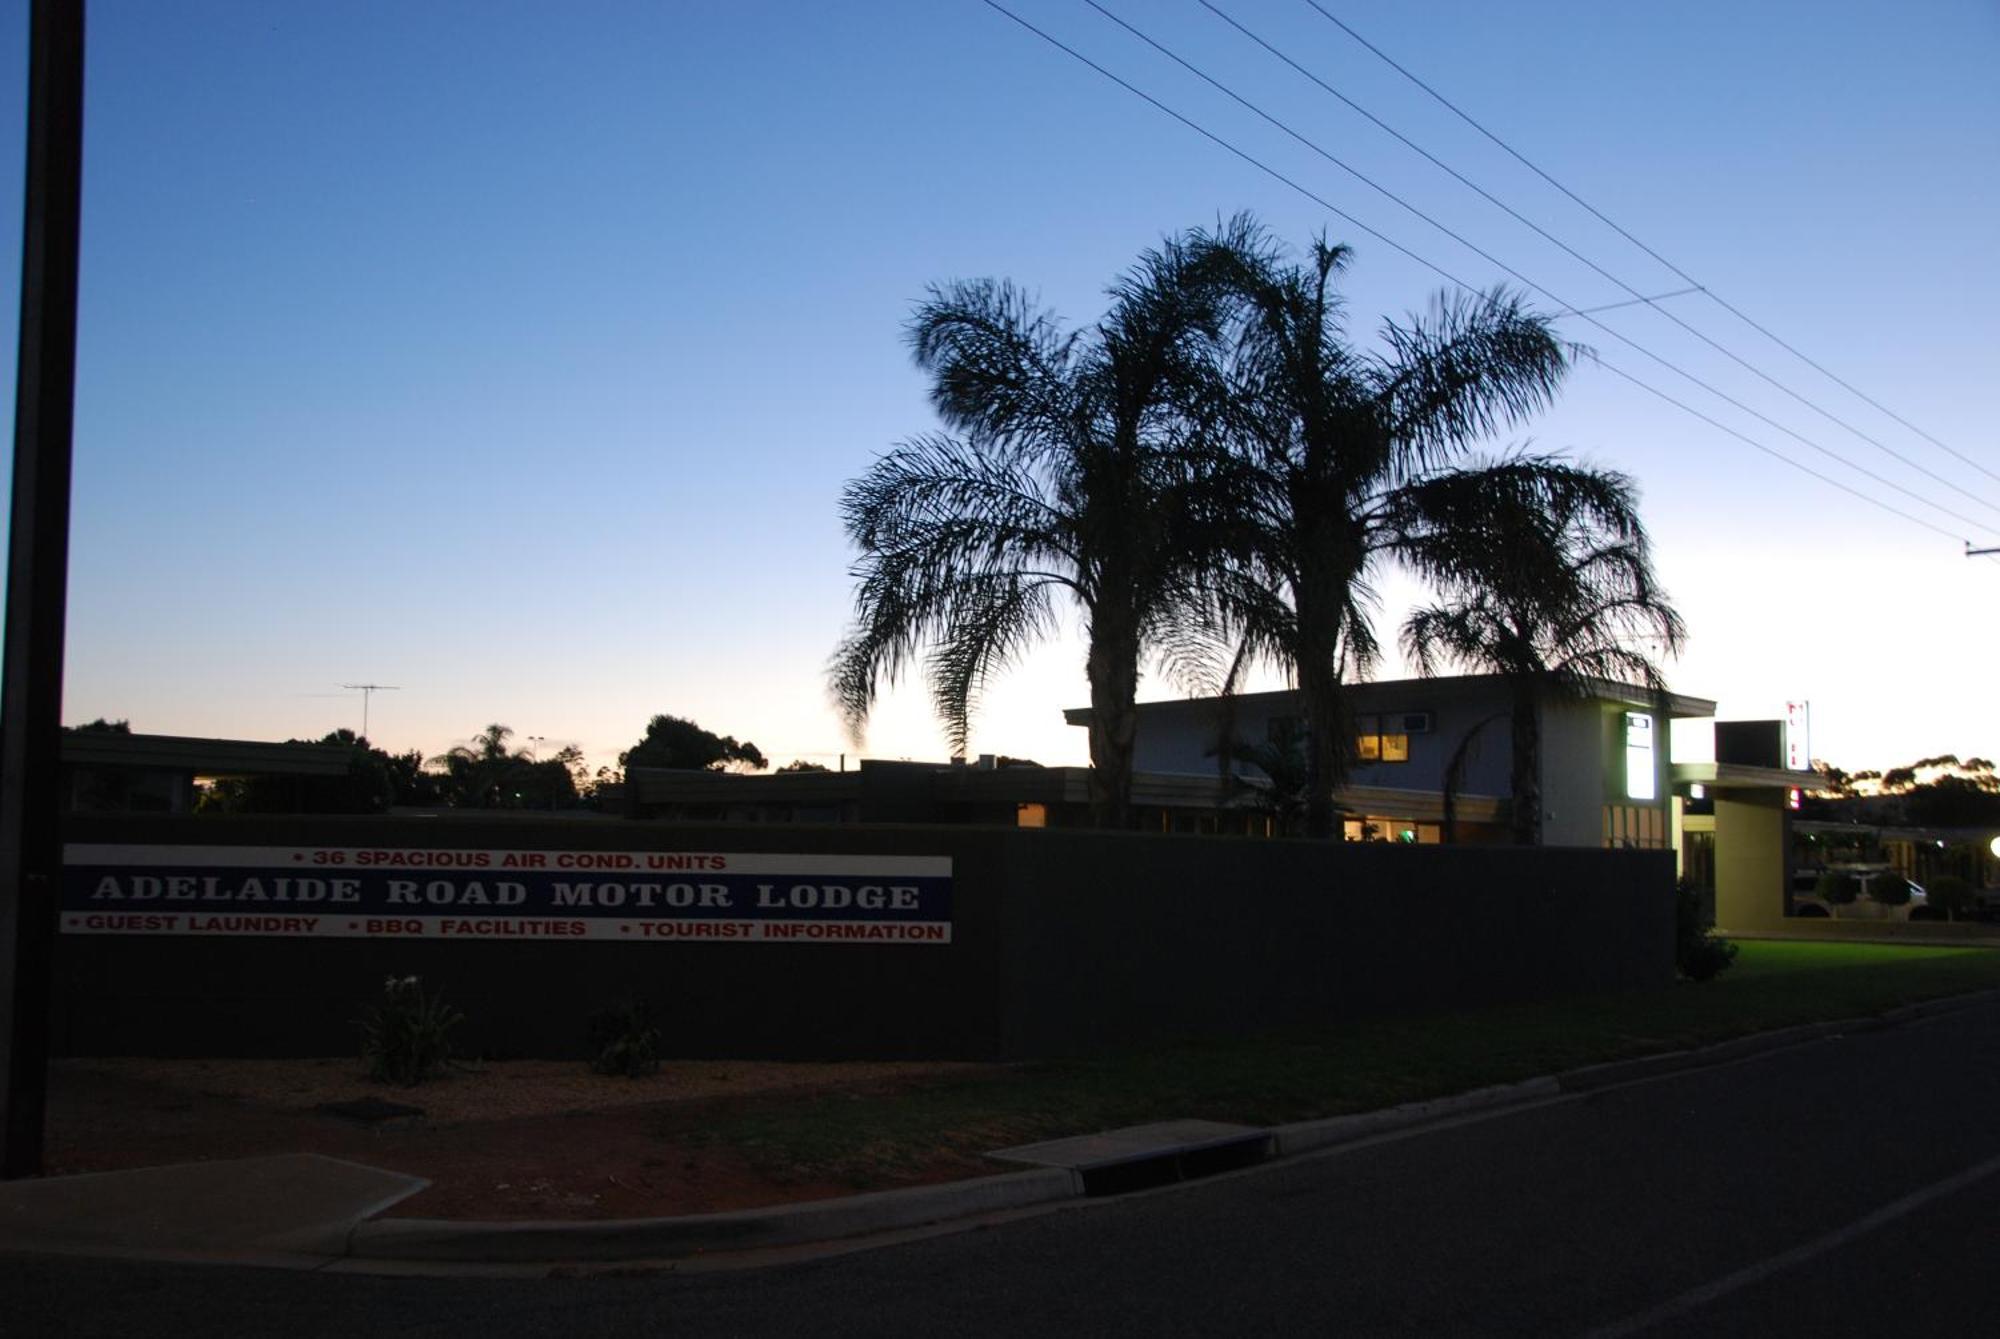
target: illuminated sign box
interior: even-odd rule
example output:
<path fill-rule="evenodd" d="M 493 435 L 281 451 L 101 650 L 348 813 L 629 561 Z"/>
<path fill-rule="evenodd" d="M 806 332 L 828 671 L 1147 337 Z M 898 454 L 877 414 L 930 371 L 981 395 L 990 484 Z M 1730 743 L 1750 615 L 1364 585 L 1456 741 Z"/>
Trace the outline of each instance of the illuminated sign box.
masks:
<path fill-rule="evenodd" d="M 1649 713 L 1627 712 L 1624 716 L 1625 796 L 1629 799 L 1650 801 L 1657 797 L 1657 784 L 1654 749 L 1654 719 Z"/>

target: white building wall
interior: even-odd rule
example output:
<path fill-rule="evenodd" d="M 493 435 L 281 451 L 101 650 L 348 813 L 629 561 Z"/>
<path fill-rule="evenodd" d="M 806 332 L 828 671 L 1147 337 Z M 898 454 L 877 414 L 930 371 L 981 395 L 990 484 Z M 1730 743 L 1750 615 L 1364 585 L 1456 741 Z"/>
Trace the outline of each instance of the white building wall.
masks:
<path fill-rule="evenodd" d="M 1544 845 L 1601 846 L 1603 842 L 1604 807 L 1607 795 L 1607 720 L 1618 714 L 1599 701 L 1548 697 L 1542 704 L 1541 753 Z"/>

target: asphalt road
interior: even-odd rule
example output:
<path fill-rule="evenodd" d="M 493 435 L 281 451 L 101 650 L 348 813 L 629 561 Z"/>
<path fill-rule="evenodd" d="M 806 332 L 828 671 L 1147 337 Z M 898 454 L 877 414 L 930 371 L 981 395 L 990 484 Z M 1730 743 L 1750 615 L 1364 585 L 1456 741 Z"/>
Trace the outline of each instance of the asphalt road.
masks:
<path fill-rule="evenodd" d="M 337 1335 L 412 1334 L 937 1335 L 1425 1334 L 1994 1335 L 2000 1323 L 2000 1006 L 1984 1006 L 1682 1075 L 1189 1185 L 850 1254 L 754 1269 L 554 1280 L 371 1277 L 43 1258 L 0 1259 L 0 1333 L 23 1335 Z"/>

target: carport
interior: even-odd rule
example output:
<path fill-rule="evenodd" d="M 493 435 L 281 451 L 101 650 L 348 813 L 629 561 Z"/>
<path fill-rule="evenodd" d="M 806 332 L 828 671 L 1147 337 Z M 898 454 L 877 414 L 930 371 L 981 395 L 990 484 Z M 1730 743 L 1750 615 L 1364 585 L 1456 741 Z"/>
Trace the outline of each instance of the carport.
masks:
<path fill-rule="evenodd" d="M 1674 843 L 1681 875 L 1700 882 L 1713 881 L 1715 923 L 1726 931 L 1771 928 L 1783 923 L 1789 904 L 1792 806 L 1794 794 L 1813 780 L 1815 774 L 1782 768 L 1730 762 L 1673 763 Z"/>

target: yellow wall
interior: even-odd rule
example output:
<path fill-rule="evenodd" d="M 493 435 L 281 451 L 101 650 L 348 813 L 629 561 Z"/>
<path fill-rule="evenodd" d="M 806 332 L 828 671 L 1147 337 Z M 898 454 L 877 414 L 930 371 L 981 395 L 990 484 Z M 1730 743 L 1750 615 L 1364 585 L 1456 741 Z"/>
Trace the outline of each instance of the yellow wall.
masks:
<path fill-rule="evenodd" d="M 1782 923 L 1785 900 L 1788 812 L 1784 791 L 1772 790 L 1711 791 L 1714 798 L 1716 924 L 1725 929 L 1769 928 Z"/>

